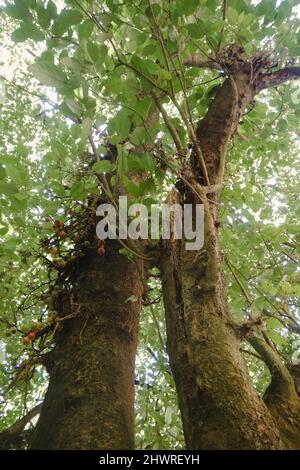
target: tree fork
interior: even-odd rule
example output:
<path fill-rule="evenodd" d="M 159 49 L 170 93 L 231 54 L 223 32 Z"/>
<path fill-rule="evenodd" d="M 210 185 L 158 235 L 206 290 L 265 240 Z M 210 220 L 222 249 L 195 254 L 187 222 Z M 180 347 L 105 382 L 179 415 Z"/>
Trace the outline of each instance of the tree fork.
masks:
<path fill-rule="evenodd" d="M 218 285 L 206 287 L 200 279 L 206 269 L 205 257 L 196 267 L 193 263 L 193 255 L 183 251 L 180 255 L 166 255 L 161 263 L 161 269 L 168 337 L 167 345 L 176 385 L 187 447 L 191 449 L 282 449 L 282 443 L 273 418 L 253 387 L 240 348 L 240 341 L 232 325 L 232 319 L 227 305 L 226 288 L 221 278 Z M 174 258 L 179 262 L 178 267 L 174 262 Z"/>
<path fill-rule="evenodd" d="M 64 322 L 62 330 L 56 333 L 56 346 L 46 357 L 46 364 L 51 377 L 31 449 L 134 449 L 134 398 L 135 360 L 143 286 L 139 276 L 143 269 L 143 261 L 139 259 L 132 261 L 120 254 L 118 242 L 106 242 L 106 256 L 100 257 L 94 248 L 90 249 L 82 259 L 72 280 L 74 299 L 72 309 L 78 312 L 74 318 Z M 63 305 L 64 310 L 71 307 Z M 127 300 L 135 297 L 136 301 Z"/>

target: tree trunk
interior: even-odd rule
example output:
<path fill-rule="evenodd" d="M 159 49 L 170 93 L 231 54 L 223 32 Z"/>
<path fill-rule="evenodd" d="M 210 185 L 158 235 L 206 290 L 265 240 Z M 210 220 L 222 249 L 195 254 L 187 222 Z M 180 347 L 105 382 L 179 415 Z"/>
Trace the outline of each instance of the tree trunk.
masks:
<path fill-rule="evenodd" d="M 243 49 L 233 46 L 227 68 L 228 76 L 219 90 L 204 119 L 198 123 L 197 130 L 198 145 L 201 150 L 194 153 L 192 160 L 194 179 L 190 177 L 190 186 L 180 185 L 177 198 L 179 203 L 202 203 L 204 207 L 204 247 L 197 253 L 185 250 L 182 242 L 172 241 L 166 245 L 165 254 L 160 263 L 168 338 L 167 345 L 177 390 L 187 447 L 191 449 L 268 449 L 299 448 L 299 400 L 294 383 L 287 369 L 278 367 L 280 359 L 275 351 L 272 357 L 267 353 L 262 357 L 271 371 L 276 357 L 276 370 L 281 372 L 271 376 L 285 386 L 272 386 L 264 402 L 257 394 L 251 381 L 240 347 L 240 341 L 244 339 L 242 330 L 234 321 L 228 308 L 226 287 L 222 269 L 222 254 L 219 247 L 218 226 L 218 211 L 221 188 L 224 182 L 226 155 L 228 144 L 238 125 L 241 116 L 261 86 L 260 82 L 265 58 L 247 60 Z M 202 171 L 205 165 L 208 177 Z M 209 186 L 203 192 L 204 185 Z"/>
<path fill-rule="evenodd" d="M 53 351 L 45 356 L 45 363 L 51 378 L 32 446 L 33 449 L 134 449 L 134 383 L 135 359 L 143 285 L 139 277 L 144 268 L 140 260 L 130 261 L 123 255 L 118 254 L 119 247 L 116 242 L 106 242 L 106 256 L 100 257 L 96 252 L 96 246 L 90 249 L 80 261 L 78 268 L 70 282 L 73 286 L 71 295 L 64 296 L 61 315 L 75 314 L 74 318 L 64 321 L 62 329 L 56 333 L 56 345 Z"/>

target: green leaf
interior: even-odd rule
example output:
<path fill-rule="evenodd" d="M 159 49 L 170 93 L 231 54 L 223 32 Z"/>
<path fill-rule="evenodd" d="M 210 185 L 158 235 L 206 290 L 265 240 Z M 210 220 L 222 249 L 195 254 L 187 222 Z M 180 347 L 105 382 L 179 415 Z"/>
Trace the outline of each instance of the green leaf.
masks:
<path fill-rule="evenodd" d="M 55 140 L 52 140 L 51 144 L 51 148 L 53 156 L 57 161 L 60 160 L 62 160 L 66 158 L 68 154 L 66 147 L 59 141 Z"/>
<path fill-rule="evenodd" d="M 149 44 L 144 47 L 143 50 L 143 54 L 146 56 L 155 54 L 157 50 L 157 46 L 154 42 L 153 44 Z"/>
<path fill-rule="evenodd" d="M 37 9 L 37 13 L 38 21 L 40 25 L 43 29 L 47 29 L 50 25 L 51 21 L 51 15 L 48 10 L 44 8 L 41 6 L 40 5 Z"/>
<path fill-rule="evenodd" d="M 18 191 L 18 186 L 13 182 L 7 182 L 2 180 L 1 182 L 0 180 L 0 192 L 8 196 L 11 196 Z"/>
<path fill-rule="evenodd" d="M 188 2 L 185 0 L 177 0 L 176 3 L 176 10 L 180 15 L 184 15 L 187 16 L 192 15 L 199 6 L 199 0 L 189 0 Z"/>
<path fill-rule="evenodd" d="M 136 127 L 132 133 L 130 135 L 130 142 L 136 145 L 139 145 L 143 143 L 147 138 L 148 137 L 145 129 L 143 128 L 145 127 Z"/>
<path fill-rule="evenodd" d="M 77 10 L 68 10 L 64 9 L 56 18 L 53 25 L 53 34 L 59 36 L 66 32 L 70 27 L 79 23 L 82 21 L 82 14 Z"/>
<path fill-rule="evenodd" d="M 190 36 L 193 38 L 198 39 L 202 38 L 204 36 L 204 32 L 203 30 L 198 24 L 194 23 L 192 24 L 186 25 L 186 27 Z"/>
<path fill-rule="evenodd" d="M 0 164 L 0 180 L 4 179 L 6 175 L 6 173 L 5 169 L 1 163 Z"/>
<path fill-rule="evenodd" d="M 137 197 L 141 196 L 143 192 L 139 186 L 138 186 L 127 178 L 124 177 L 123 180 L 124 184 L 128 192 L 135 197 Z"/>
<path fill-rule="evenodd" d="M 53 64 L 36 62 L 29 67 L 29 69 L 36 78 L 43 84 L 47 86 L 53 86 L 51 87 L 61 88 L 67 84 L 68 80 L 66 76 L 58 67 Z"/>
<path fill-rule="evenodd" d="M 167 80 L 167 81 L 172 79 L 172 74 L 167 70 L 163 68 L 159 68 L 158 71 L 158 81 L 160 81 Z"/>
<path fill-rule="evenodd" d="M 55 3 L 51 0 L 49 0 L 48 5 L 47 3 L 47 8 L 46 8 L 49 15 L 52 19 L 56 18 L 57 14 L 57 9 Z"/>
<path fill-rule="evenodd" d="M 82 138 L 87 138 L 89 135 L 91 131 L 92 124 L 92 120 L 89 118 L 85 118 L 82 122 L 82 130 L 81 134 Z"/>
<path fill-rule="evenodd" d="M 22 186 L 26 183 L 26 173 L 24 169 L 14 165 L 10 164 L 6 164 L 5 167 L 7 175 L 14 181 L 17 185 Z"/>
<path fill-rule="evenodd" d="M 67 106 L 75 115 L 79 116 L 83 113 L 84 109 L 81 103 L 80 103 L 74 98 L 67 98 L 66 97 L 65 102 Z"/>
<path fill-rule="evenodd" d="M 227 10 L 227 18 L 230 23 L 230 24 L 235 25 L 237 22 L 239 15 L 237 11 L 231 6 L 229 6 Z"/>
<path fill-rule="evenodd" d="M 117 138 L 117 142 L 119 142 L 127 138 L 130 130 L 131 124 L 131 122 L 128 115 L 128 111 L 122 110 L 108 123 L 108 128 L 111 134 L 116 134 Z"/>
<path fill-rule="evenodd" d="M 81 12 L 77 10 L 73 9 L 71 10 L 63 10 L 61 14 L 60 15 L 66 23 L 67 25 L 68 26 L 80 23 L 81 22 L 83 17 Z"/>
<path fill-rule="evenodd" d="M 9 230 L 9 226 L 8 225 L 4 225 L 4 227 L 1 223 L 0 225 L 0 235 L 2 236 L 6 234 Z"/>
<path fill-rule="evenodd" d="M 224 25 L 224 21 L 223 20 L 220 20 L 212 22 L 206 30 L 209 34 L 212 34 L 221 30 Z"/>

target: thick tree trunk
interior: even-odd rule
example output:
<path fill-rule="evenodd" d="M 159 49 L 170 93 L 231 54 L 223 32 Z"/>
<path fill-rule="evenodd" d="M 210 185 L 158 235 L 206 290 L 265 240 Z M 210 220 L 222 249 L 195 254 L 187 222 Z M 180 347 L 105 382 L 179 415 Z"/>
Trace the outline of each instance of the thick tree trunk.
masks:
<path fill-rule="evenodd" d="M 203 173 L 203 163 L 199 162 L 199 151 L 193 155 L 192 163 L 194 178 L 201 185 L 196 192 L 191 191 L 191 187 L 180 187 L 179 203 L 203 203 L 205 216 L 204 225 L 204 246 L 198 253 L 185 251 L 183 243 L 172 241 L 166 245 L 165 254 L 160 263 L 168 338 L 167 345 L 177 390 L 187 447 L 191 449 L 268 449 L 299 448 L 299 400 L 294 383 L 286 368 L 277 366 L 282 361 L 276 356 L 277 363 L 276 370 L 282 373 L 276 375 L 272 369 L 276 357 L 266 353 L 262 358 L 272 372 L 273 384 L 264 402 L 257 394 L 251 381 L 239 344 L 243 338 L 240 327 L 234 323 L 227 304 L 227 292 L 222 271 L 222 255 L 219 248 L 218 231 L 218 210 L 220 199 L 220 187 L 224 182 L 226 155 L 228 144 L 239 123 L 240 118 L 260 87 L 260 82 L 264 65 L 264 58 L 258 55 L 248 61 L 243 50 L 235 46 L 230 53 L 230 59 L 225 67 L 229 75 L 219 90 L 204 119 L 198 123 L 197 130 L 198 143 L 207 172 L 208 178 Z M 208 179 L 212 189 L 202 190 Z M 279 380 L 280 386 L 275 384 L 275 380 Z"/>
<path fill-rule="evenodd" d="M 63 300 L 63 315 L 74 313 L 75 317 L 63 322 L 63 328 L 56 335 L 56 347 L 44 358 L 50 375 L 50 382 L 32 445 L 32 449 L 134 449 L 134 374 L 140 310 L 143 287 L 140 276 L 143 270 L 142 262 L 129 260 L 118 253 L 119 247 L 116 242 L 106 242 L 106 256 L 100 257 L 96 252 L 96 247 L 91 248 L 81 260 L 77 272 L 70 281 L 72 285 L 72 293 Z"/>
<path fill-rule="evenodd" d="M 298 383 L 299 377 L 299 368 L 297 365 L 287 368 L 278 354 L 273 348 L 262 339 L 254 335 L 249 337 L 249 342 L 258 353 L 269 369 L 271 374 L 272 380 L 264 395 L 264 400 L 276 423 L 285 446 L 288 449 L 300 449 L 300 404 Z"/>

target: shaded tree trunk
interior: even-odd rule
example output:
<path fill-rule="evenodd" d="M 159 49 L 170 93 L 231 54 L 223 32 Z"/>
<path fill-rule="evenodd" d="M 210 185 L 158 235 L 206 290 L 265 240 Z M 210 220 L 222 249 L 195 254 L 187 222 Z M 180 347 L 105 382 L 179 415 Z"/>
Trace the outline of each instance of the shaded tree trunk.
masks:
<path fill-rule="evenodd" d="M 240 339 L 237 334 L 227 305 L 226 290 L 221 278 L 216 288 L 202 289 L 196 274 L 200 275 L 203 267 L 200 262 L 197 267 L 193 262 L 194 254 L 177 253 L 176 264 L 167 255 L 161 264 L 163 288 L 168 336 L 168 351 L 177 389 L 187 447 L 193 449 L 278 449 L 282 446 L 279 434 L 273 419 L 264 403 L 258 396 L 252 385 L 240 348 Z"/>
<path fill-rule="evenodd" d="M 173 241 L 165 245 L 165 254 L 160 263 L 168 338 L 167 345 L 176 385 L 187 447 L 191 449 L 268 449 L 299 448 L 299 400 L 293 379 L 274 350 L 260 355 L 272 372 L 272 385 L 263 401 L 254 390 L 240 347 L 241 340 L 245 339 L 242 329 L 234 321 L 227 305 L 227 292 L 222 269 L 222 254 L 219 247 L 219 229 L 218 211 L 221 189 L 224 181 L 227 147 L 243 113 L 257 92 L 263 88 L 262 80 L 264 64 L 264 56 L 247 59 L 242 49 L 237 47 L 232 49 L 229 64 L 223 64 L 229 75 L 220 88 L 204 119 L 197 125 L 197 137 L 208 175 L 209 183 L 203 172 L 203 162 L 199 162 L 199 152 L 195 152 L 192 161 L 194 177 L 190 177 L 190 187 L 181 185 L 176 198 L 179 203 L 204 203 L 205 220 L 204 224 L 205 238 L 203 247 L 198 253 L 185 251 L 183 242 Z M 211 190 L 202 191 L 204 185 L 211 186 Z M 263 351 L 263 340 L 258 343 Z M 197 188 L 197 181 L 202 187 Z M 193 185 L 196 191 L 191 191 Z"/>
<path fill-rule="evenodd" d="M 139 318 L 143 289 L 139 274 L 143 269 L 142 262 L 129 260 L 118 253 L 119 247 L 116 242 L 106 242 L 106 255 L 102 258 L 96 254 L 96 246 L 90 249 L 81 260 L 77 270 L 70 282 L 72 286 L 71 294 L 62 299 L 62 315 L 75 314 L 74 318 L 64 321 L 62 329 L 56 333 L 56 347 L 44 357 L 50 377 L 50 381 L 32 445 L 32 449 L 134 449 L 134 380 L 135 360 L 139 323 Z M 138 301 L 126 301 L 130 297 Z"/>

